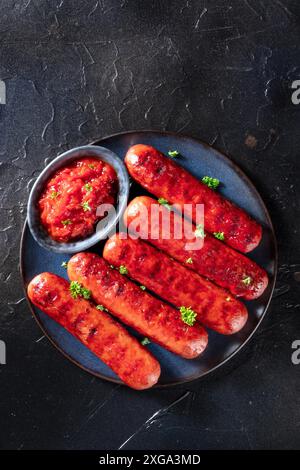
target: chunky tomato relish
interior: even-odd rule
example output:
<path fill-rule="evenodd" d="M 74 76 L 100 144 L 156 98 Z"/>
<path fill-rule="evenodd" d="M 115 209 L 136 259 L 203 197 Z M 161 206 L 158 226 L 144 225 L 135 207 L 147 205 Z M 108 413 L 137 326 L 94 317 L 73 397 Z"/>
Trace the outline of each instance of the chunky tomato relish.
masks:
<path fill-rule="evenodd" d="M 94 158 L 85 157 L 77 160 L 57 171 L 47 183 L 39 200 L 39 205 L 41 221 L 46 230 L 51 238 L 59 242 L 68 242 L 82 239 L 91 234 L 94 230 L 95 223 L 100 219 L 96 214 L 97 207 L 102 204 L 115 204 L 118 190 L 118 179 L 115 171 L 111 166 L 104 162 Z"/>

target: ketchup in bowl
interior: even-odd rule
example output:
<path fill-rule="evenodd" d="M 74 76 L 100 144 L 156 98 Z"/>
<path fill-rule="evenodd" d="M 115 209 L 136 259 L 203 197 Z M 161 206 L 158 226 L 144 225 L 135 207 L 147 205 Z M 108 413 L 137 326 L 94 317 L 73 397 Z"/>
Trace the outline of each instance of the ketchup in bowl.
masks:
<path fill-rule="evenodd" d="M 117 199 L 118 187 L 118 179 L 115 170 L 107 163 L 95 158 L 84 157 L 76 160 L 55 172 L 53 176 L 49 179 L 39 199 L 38 204 L 41 222 L 50 237 L 56 241 L 64 243 L 85 238 L 93 232 L 96 224 L 101 218 L 96 215 L 97 207 L 102 204 L 115 204 Z"/>

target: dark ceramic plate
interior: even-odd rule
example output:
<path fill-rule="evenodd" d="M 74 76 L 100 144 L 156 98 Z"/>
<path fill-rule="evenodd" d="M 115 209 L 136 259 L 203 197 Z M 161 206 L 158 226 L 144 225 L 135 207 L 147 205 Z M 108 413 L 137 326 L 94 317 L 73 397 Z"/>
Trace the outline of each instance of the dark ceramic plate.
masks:
<path fill-rule="evenodd" d="M 103 139 L 95 143 L 111 150 L 123 159 L 128 148 L 132 145 L 138 143 L 150 144 L 166 154 L 171 149 L 177 149 L 182 156 L 176 161 L 200 179 L 204 174 L 216 177 L 222 181 L 220 192 L 250 213 L 263 225 L 264 229 L 262 243 L 249 256 L 268 271 L 270 281 L 269 285 L 263 296 L 256 300 L 246 302 L 249 313 L 248 322 L 241 332 L 232 336 L 225 336 L 209 331 L 209 344 L 205 352 L 198 360 L 185 360 L 154 344 L 148 346 L 161 364 L 162 374 L 158 385 L 165 386 L 186 382 L 196 379 L 212 371 L 223 364 L 243 347 L 256 330 L 267 310 L 272 294 L 275 281 L 277 266 L 277 255 L 274 231 L 268 212 L 260 196 L 252 184 L 242 171 L 226 157 L 210 147 L 192 138 L 169 133 L 152 131 L 139 131 L 114 135 Z M 90 373 L 107 380 L 120 383 L 117 376 L 91 352 L 70 334 L 38 309 L 30 304 L 32 312 L 43 331 L 56 347 L 69 359 Z M 25 289 L 31 279 L 40 272 L 47 271 L 66 277 L 66 271 L 61 266 L 62 261 L 70 259 L 68 255 L 58 254 L 43 249 L 36 243 L 30 233 L 27 223 L 25 223 L 21 244 L 21 271 Z M 134 182 L 131 187 L 130 198 L 146 192 Z M 91 250 L 100 253 L 103 245 L 100 243 Z"/>

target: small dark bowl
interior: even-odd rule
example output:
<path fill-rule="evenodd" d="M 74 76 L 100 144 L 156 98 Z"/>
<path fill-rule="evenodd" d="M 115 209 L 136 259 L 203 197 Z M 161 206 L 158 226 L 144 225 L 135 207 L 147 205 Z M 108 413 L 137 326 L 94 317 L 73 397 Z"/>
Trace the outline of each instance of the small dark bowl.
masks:
<path fill-rule="evenodd" d="M 46 249 L 59 253 L 73 253 L 85 250 L 94 245 L 101 240 L 105 239 L 112 229 L 118 222 L 126 207 L 129 193 L 129 177 L 125 166 L 122 160 L 114 153 L 110 150 L 106 148 L 94 145 L 86 145 L 69 150 L 55 158 L 41 173 L 35 183 L 31 191 L 28 202 L 27 210 L 28 224 L 32 235 L 39 245 Z M 38 201 L 47 181 L 57 170 L 65 166 L 69 163 L 81 157 L 91 157 L 96 158 L 105 162 L 112 166 L 116 172 L 119 184 L 119 189 L 115 216 L 103 218 L 103 222 L 101 229 L 96 231 L 91 235 L 79 241 L 67 243 L 59 243 L 52 239 L 41 224 L 38 206 Z"/>

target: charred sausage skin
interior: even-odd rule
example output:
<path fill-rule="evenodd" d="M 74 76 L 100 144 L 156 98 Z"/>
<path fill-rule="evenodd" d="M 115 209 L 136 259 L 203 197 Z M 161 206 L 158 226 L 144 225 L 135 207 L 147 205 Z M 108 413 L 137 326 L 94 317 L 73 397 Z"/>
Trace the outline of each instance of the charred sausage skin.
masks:
<path fill-rule="evenodd" d="M 182 228 L 182 217 L 158 204 L 156 200 L 147 196 L 140 196 L 131 201 L 124 214 L 124 220 L 127 227 L 139 236 L 185 265 L 188 268 L 209 279 L 224 288 L 229 290 L 234 295 L 243 297 L 249 300 L 257 298 L 263 293 L 268 284 L 268 277 L 266 272 L 253 261 L 242 254 L 234 250 L 207 233 L 203 241 L 202 249 L 186 250 L 187 245 L 195 242 L 198 238 L 187 239 L 183 231 L 181 238 L 175 238 L 173 233 L 179 233 Z M 162 237 L 161 220 L 150 218 L 152 205 L 159 205 L 161 213 L 170 218 L 170 235 L 169 239 Z M 186 221 L 184 222 L 191 225 L 189 230 L 190 234 L 196 231 L 196 227 Z M 146 213 L 150 215 L 145 218 L 140 215 Z M 186 263 L 189 258 L 193 259 L 191 263 Z M 150 237 L 154 233 L 158 236 Z"/>
<path fill-rule="evenodd" d="M 225 243 L 242 252 L 246 253 L 251 251 L 260 243 L 262 235 L 262 227 L 243 210 L 201 182 L 172 160 L 166 157 L 156 149 L 147 145 L 138 144 L 129 148 L 125 158 L 126 165 L 131 176 L 146 189 L 157 197 L 165 199 L 183 210 L 184 204 L 191 204 L 190 211 L 186 206 L 184 213 L 196 223 L 196 204 L 204 204 L 205 222 L 205 227 L 210 233 L 223 232 L 225 237 Z"/>
<path fill-rule="evenodd" d="M 46 272 L 35 277 L 28 286 L 28 295 L 32 303 L 69 331 L 73 335 L 77 338 L 105 363 L 130 387 L 139 390 L 151 387 L 158 381 L 160 374 L 160 366 L 157 360 L 134 338 L 118 323 L 107 314 L 98 310 L 88 301 L 81 298 L 73 299 L 70 294 L 69 283 L 64 279 L 54 274 Z"/>
<path fill-rule="evenodd" d="M 71 258 L 68 263 L 68 275 L 71 280 L 76 280 L 91 291 L 93 299 L 99 304 L 103 305 L 122 321 L 167 349 L 187 359 L 195 358 L 203 352 L 206 347 L 208 339 L 206 331 L 198 323 L 191 327 L 182 322 L 179 311 L 162 302 L 148 293 L 143 291 L 134 283 L 114 269 L 102 258 L 92 253 L 79 253 Z"/>
<path fill-rule="evenodd" d="M 248 318 L 246 307 L 227 292 L 191 271 L 152 246 L 139 239 L 124 238 L 124 234 L 116 234 L 107 241 L 104 248 L 103 257 L 110 263 L 118 267 L 124 264 L 128 270 L 129 276 L 148 288 L 164 299 L 177 306 L 190 306 L 197 314 L 197 320 L 206 326 L 222 334 L 229 335 L 237 332 L 242 329 Z"/>

